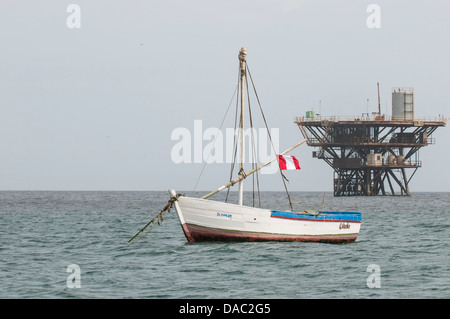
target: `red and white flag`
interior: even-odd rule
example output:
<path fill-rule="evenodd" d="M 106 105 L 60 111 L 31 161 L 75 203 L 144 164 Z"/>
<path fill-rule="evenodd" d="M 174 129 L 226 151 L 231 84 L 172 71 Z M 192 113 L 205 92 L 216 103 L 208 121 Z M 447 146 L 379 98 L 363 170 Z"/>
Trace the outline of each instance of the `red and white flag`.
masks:
<path fill-rule="evenodd" d="M 279 164 L 281 170 L 299 170 L 302 168 L 300 168 L 298 160 L 293 156 L 287 156 L 277 155 Z"/>

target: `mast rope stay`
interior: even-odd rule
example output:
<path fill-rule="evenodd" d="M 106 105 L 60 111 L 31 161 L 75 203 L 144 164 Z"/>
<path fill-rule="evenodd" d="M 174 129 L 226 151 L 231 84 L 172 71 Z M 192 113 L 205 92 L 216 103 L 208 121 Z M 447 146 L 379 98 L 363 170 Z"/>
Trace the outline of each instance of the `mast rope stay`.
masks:
<path fill-rule="evenodd" d="M 257 93 L 255 85 L 249 68 L 247 63 L 246 68 L 248 72 L 247 72 L 250 78 L 252 85 L 258 104 L 262 117 L 264 121 L 269 138 L 272 148 L 275 153 L 277 152 L 274 146 L 273 142 L 268 126 L 260 101 L 258 93 Z M 282 173 L 280 165 L 278 163 L 278 167 L 283 184 L 286 192 L 289 203 L 292 212 L 293 210 L 293 206 L 289 192 L 286 184 L 285 179 L 287 180 L 287 178 Z"/>
<path fill-rule="evenodd" d="M 253 124 L 252 114 L 251 109 L 250 95 L 249 93 L 247 94 L 248 104 L 249 118 L 252 149 L 252 169 L 256 168 L 257 160 L 257 155 L 254 135 Z M 252 192 L 253 198 L 253 208 L 255 205 L 255 176 L 256 174 L 257 187 L 259 206 L 261 209 L 261 200 L 259 184 L 259 172 L 255 171 L 255 175 L 254 175 L 252 176 L 253 186 Z M 247 92 L 249 92 L 248 81 L 248 77 L 245 78 Z M 248 72 L 248 64 L 246 64 L 246 68 Z"/>
<path fill-rule="evenodd" d="M 233 173 L 237 155 L 237 139 L 239 138 L 240 130 L 238 132 L 238 136 L 236 136 L 237 120 L 238 116 L 239 104 L 239 99 L 238 97 L 240 93 L 239 85 L 240 81 L 240 66 L 239 64 L 238 73 L 237 89 L 236 102 L 235 117 L 234 124 L 233 145 L 234 155 L 231 163 L 230 172 L 229 182 L 233 181 Z M 229 193 L 231 188 L 227 188 L 226 199 L 225 197 L 225 202 L 228 202 Z"/>
<path fill-rule="evenodd" d="M 194 187 L 194 192 L 197 188 L 197 187 L 202 175 L 213 149 L 217 140 L 217 138 L 219 134 L 217 134 L 214 139 L 213 143 L 210 149 L 207 157 L 204 163 L 201 171 L 198 178 L 196 183 Z M 219 131 L 221 131 L 223 125 L 229 111 L 231 104 L 238 89 L 238 85 L 237 85 L 231 99 L 226 111 L 219 128 Z"/>

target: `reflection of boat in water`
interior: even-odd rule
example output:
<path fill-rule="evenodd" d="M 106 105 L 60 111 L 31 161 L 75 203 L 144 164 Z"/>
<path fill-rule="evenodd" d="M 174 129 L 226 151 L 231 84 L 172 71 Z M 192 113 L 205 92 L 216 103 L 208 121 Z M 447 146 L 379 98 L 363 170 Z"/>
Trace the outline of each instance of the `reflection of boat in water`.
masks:
<path fill-rule="evenodd" d="M 299 169 L 298 162 L 293 156 L 283 156 L 307 140 L 298 143 L 268 162 L 245 173 L 243 165 L 244 159 L 244 94 L 248 69 L 246 61 L 246 51 L 244 47 L 239 53 L 240 73 L 240 121 L 239 125 L 240 169 L 237 177 L 226 184 L 200 198 L 189 197 L 178 194 L 173 190 L 169 191 L 171 198 L 166 208 L 157 215 L 141 232 L 152 222 L 157 221 L 164 211 L 170 209 L 174 204 L 186 238 L 190 241 L 313 241 L 337 243 L 355 241 L 359 233 L 362 219 L 360 212 L 316 211 L 309 210 L 298 212 L 293 211 L 289 194 L 288 197 L 291 211 L 286 211 L 253 207 L 243 205 L 243 182 L 245 178 L 278 159 L 279 172 L 285 169 Z M 235 184 L 239 184 L 239 204 L 235 204 L 210 200 L 208 198 L 222 190 L 227 189 Z"/>

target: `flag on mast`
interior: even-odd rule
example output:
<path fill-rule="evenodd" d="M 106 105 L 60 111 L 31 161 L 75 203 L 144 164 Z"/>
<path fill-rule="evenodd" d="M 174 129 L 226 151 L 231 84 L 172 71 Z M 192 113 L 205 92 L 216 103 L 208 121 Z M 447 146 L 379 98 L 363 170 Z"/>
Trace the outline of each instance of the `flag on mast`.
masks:
<path fill-rule="evenodd" d="M 289 156 L 277 155 L 279 164 L 281 170 L 299 170 L 302 168 L 300 168 L 298 160 L 293 156 Z"/>

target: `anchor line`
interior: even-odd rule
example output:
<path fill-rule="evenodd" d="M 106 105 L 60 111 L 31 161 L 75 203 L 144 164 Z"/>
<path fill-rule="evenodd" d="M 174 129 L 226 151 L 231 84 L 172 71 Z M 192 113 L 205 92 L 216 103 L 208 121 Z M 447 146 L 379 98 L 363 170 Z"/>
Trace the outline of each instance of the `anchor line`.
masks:
<path fill-rule="evenodd" d="M 127 242 L 129 243 L 134 240 L 134 239 L 140 235 L 141 235 L 137 240 L 141 238 L 146 236 L 156 225 L 160 225 L 163 221 L 163 215 L 166 211 L 169 212 L 173 206 L 174 202 L 181 196 L 184 196 L 181 194 L 177 194 L 176 196 L 172 196 L 162 210 L 150 221 L 135 235 Z M 150 226 L 152 227 L 144 233 L 144 231 Z"/>

